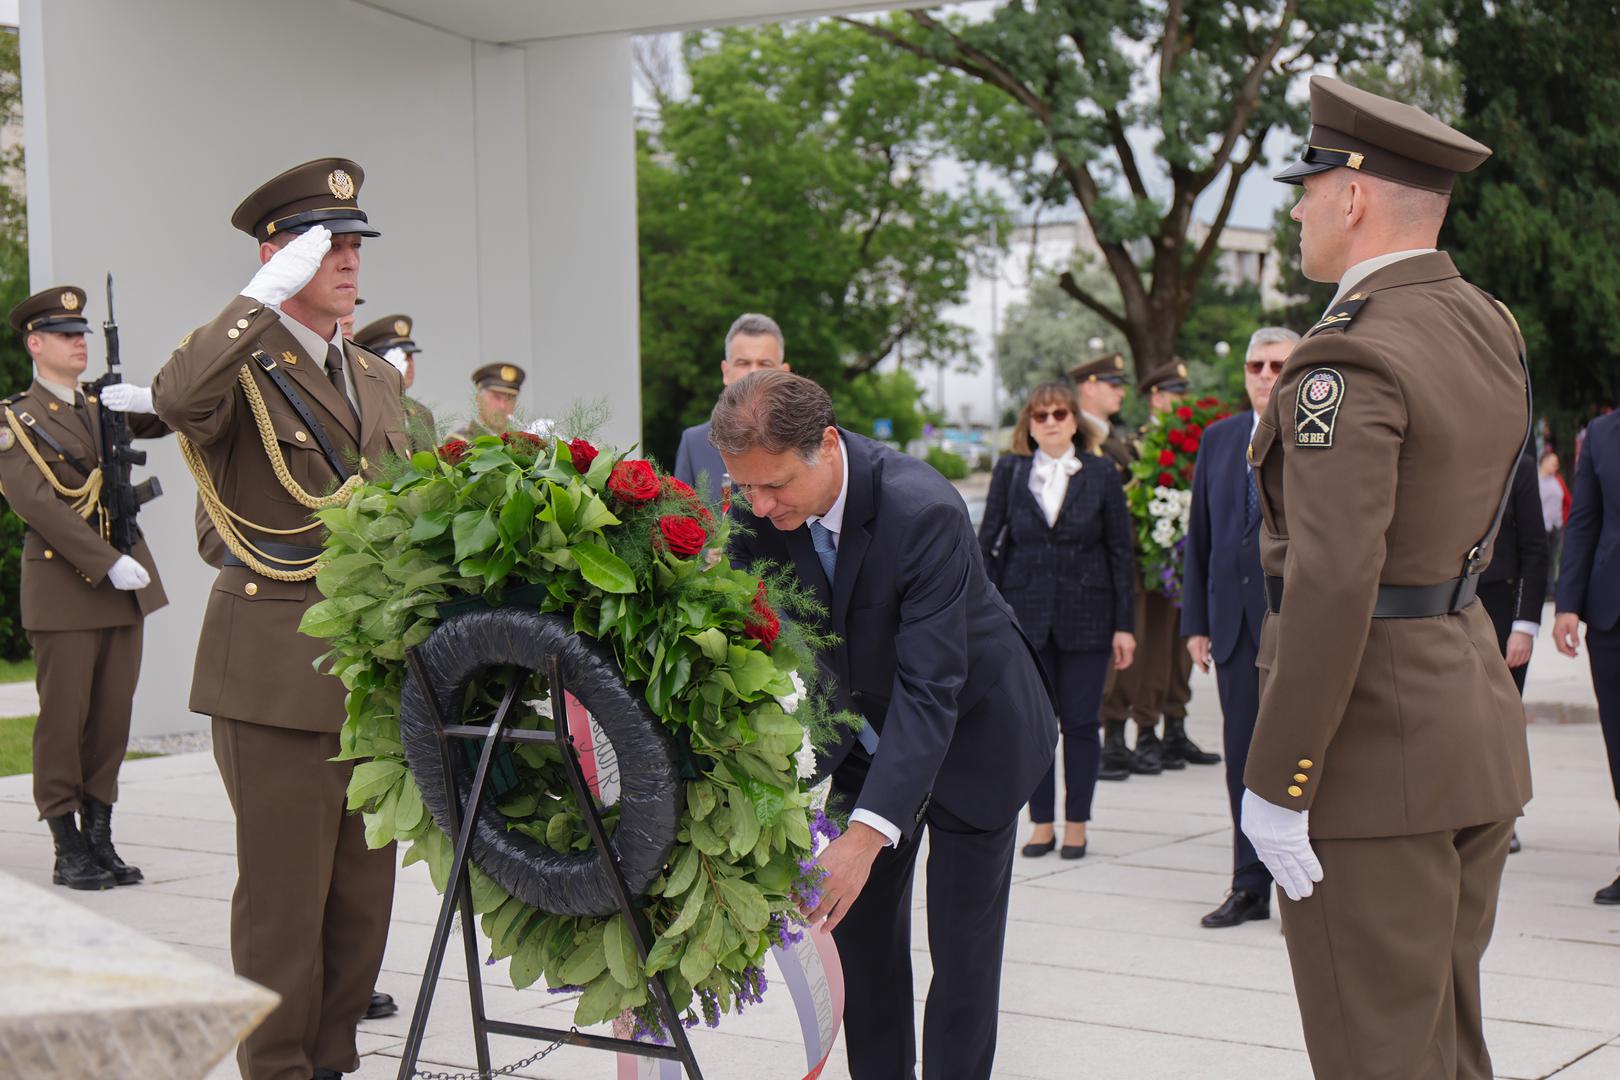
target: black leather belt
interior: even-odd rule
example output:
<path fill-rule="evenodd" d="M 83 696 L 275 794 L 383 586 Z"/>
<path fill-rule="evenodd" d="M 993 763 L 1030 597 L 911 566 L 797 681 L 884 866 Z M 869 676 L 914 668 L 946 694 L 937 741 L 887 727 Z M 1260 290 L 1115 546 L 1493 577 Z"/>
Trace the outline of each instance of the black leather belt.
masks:
<path fill-rule="evenodd" d="M 1478 583 L 1478 574 L 1473 574 L 1429 586 L 1380 585 L 1372 618 L 1417 618 L 1438 616 L 1462 611 L 1474 601 Z M 1274 614 L 1280 613 L 1285 579 L 1276 576 L 1265 575 L 1265 590 L 1269 610 Z"/>
<path fill-rule="evenodd" d="M 303 569 L 309 565 L 308 560 L 313 556 L 319 555 L 322 549 L 267 541 L 254 541 L 253 546 L 266 557 L 266 561 L 271 564 L 280 563 L 285 564 L 285 568 L 291 570 Z M 223 565 L 230 567 L 243 567 L 248 565 L 228 550 L 224 556 Z"/>

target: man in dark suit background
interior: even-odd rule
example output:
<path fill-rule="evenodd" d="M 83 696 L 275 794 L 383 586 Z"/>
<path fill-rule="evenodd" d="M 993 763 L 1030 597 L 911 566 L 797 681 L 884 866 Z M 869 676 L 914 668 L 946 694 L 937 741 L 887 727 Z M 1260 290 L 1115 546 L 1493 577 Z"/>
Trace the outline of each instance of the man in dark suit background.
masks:
<path fill-rule="evenodd" d="M 825 626 L 840 642 L 817 658 L 833 685 L 833 706 L 858 713 L 866 722 L 825 754 L 822 774 L 831 771 L 834 798 L 852 810 L 848 830 L 821 853 L 823 900 L 810 917 L 832 930 L 845 966 L 847 993 L 844 1023 L 853 1080 L 895 1080 L 916 1075 L 911 957 L 911 885 L 924 823 L 930 831 L 928 926 L 934 980 L 925 1011 L 923 1055 L 930 1076 L 989 1078 L 994 1060 L 1001 967 L 1017 812 L 1053 760 L 1058 727 L 1050 694 L 1011 610 L 986 577 L 978 544 L 960 495 L 928 465 L 838 427 L 829 397 L 816 383 L 782 371 L 763 371 L 726 387 L 711 417 L 710 436 L 743 498 L 734 511 L 750 532 L 733 537 L 731 556 L 740 566 L 767 558 L 791 567 L 830 612 Z"/>
<path fill-rule="evenodd" d="M 1580 622 L 1585 621 L 1589 660 L 1613 786 L 1620 801 L 1620 413 L 1611 413 L 1595 420 L 1587 427 L 1584 445 L 1577 459 L 1572 506 L 1565 527 L 1560 572 L 1556 592 L 1556 616 L 1552 637 L 1559 651 L 1574 658 L 1578 651 Z M 1620 904 L 1620 879 L 1596 892 L 1594 902 L 1607 905 Z"/>
<path fill-rule="evenodd" d="M 1214 662 L 1223 717 L 1226 775 L 1234 832 L 1234 868 L 1230 893 L 1220 906 L 1201 919 L 1205 928 L 1223 928 L 1269 918 L 1272 878 L 1239 826 L 1244 772 L 1259 705 L 1259 673 L 1255 665 L 1266 603 L 1259 553 L 1260 513 L 1246 452 L 1256 424 L 1299 334 L 1282 327 L 1265 327 L 1253 332 L 1245 357 L 1245 384 L 1252 408 L 1208 427 L 1196 461 L 1189 527 L 1185 547 L 1180 631 L 1192 659 L 1207 673 Z"/>
<path fill-rule="evenodd" d="M 734 320 L 725 337 L 724 355 L 720 367 L 724 387 L 728 386 L 756 371 L 770 369 L 791 370 L 785 359 L 785 341 L 779 325 L 766 315 L 746 312 Z M 698 490 L 711 502 L 722 502 L 722 481 L 726 470 L 720 456 L 709 441 L 709 424 L 705 423 L 684 429 L 677 451 L 673 473 L 679 479 Z"/>

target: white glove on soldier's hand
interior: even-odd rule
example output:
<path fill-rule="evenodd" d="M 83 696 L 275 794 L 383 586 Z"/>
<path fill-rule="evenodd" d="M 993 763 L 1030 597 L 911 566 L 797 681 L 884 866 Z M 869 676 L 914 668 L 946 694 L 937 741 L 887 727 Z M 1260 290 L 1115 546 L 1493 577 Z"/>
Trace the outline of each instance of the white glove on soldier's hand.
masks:
<path fill-rule="evenodd" d="M 149 388 L 126 383 L 119 383 L 104 387 L 100 393 L 99 400 L 102 405 L 114 411 L 129 413 L 154 413 L 153 398 Z"/>
<path fill-rule="evenodd" d="M 550 439 L 555 428 L 555 421 L 547 418 L 535 419 L 527 426 L 526 431 L 531 434 Z"/>
<path fill-rule="evenodd" d="M 325 226 L 315 225 L 285 245 L 262 266 L 242 291 L 244 295 L 276 308 L 303 289 L 316 274 L 331 244 L 331 233 Z"/>
<path fill-rule="evenodd" d="M 403 348 L 397 346 L 386 351 L 384 357 L 399 373 L 402 377 L 406 376 L 408 368 L 408 358 Z"/>
<path fill-rule="evenodd" d="M 128 591 L 138 590 L 150 584 L 150 577 L 146 569 L 129 555 L 122 555 L 108 571 L 107 576 L 116 589 Z"/>
<path fill-rule="evenodd" d="M 1308 831 L 1308 811 L 1294 811 L 1272 804 L 1246 788 L 1241 805 L 1241 827 L 1270 873 L 1289 898 L 1298 901 L 1313 894 L 1313 883 L 1322 881 L 1324 876 L 1321 866 L 1310 845 Z"/>

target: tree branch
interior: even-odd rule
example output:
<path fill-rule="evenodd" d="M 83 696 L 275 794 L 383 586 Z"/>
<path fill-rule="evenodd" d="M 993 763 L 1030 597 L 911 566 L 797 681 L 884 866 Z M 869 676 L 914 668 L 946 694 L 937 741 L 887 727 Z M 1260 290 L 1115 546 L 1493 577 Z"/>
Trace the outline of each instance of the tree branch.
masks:
<path fill-rule="evenodd" d="M 851 380 L 874 369 L 916 326 L 915 319 L 906 319 L 893 329 L 872 349 L 857 356 L 853 362 L 845 368 L 843 373 L 846 380 Z"/>
<path fill-rule="evenodd" d="M 1196 174 L 1200 189 L 1210 183 L 1228 163 L 1238 140 L 1249 125 L 1249 121 L 1258 105 L 1260 85 L 1281 49 L 1298 6 L 1298 0 L 1287 0 L 1276 27 L 1266 48 L 1257 56 L 1242 80 L 1234 97 L 1232 116 L 1219 147 L 1207 167 Z"/>
<path fill-rule="evenodd" d="M 1183 10 L 1182 0 L 1170 0 L 1166 7 L 1160 59 L 1160 95 L 1162 100 L 1164 91 L 1179 61 L 1178 51 L 1180 26 L 1182 20 Z"/>
<path fill-rule="evenodd" d="M 1233 163 L 1221 204 L 1208 233 L 1189 267 L 1184 279 L 1188 301 L 1193 288 L 1202 276 L 1218 248 L 1218 243 L 1234 205 L 1241 179 L 1258 161 L 1263 153 L 1264 141 L 1270 129 L 1269 125 L 1257 135 L 1251 135 L 1251 145 L 1248 153 L 1241 161 Z"/>
<path fill-rule="evenodd" d="M 1059 277 L 1058 282 L 1063 291 L 1076 301 L 1093 311 L 1111 325 L 1123 332 L 1128 332 L 1127 320 L 1078 284 L 1071 271 L 1065 270 Z"/>

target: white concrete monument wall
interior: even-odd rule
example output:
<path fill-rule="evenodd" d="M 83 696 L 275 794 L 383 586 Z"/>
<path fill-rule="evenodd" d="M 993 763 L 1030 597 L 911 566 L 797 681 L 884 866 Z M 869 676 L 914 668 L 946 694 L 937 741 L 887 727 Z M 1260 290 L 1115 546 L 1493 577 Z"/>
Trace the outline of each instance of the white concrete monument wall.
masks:
<path fill-rule="evenodd" d="M 103 274 L 114 272 L 126 378 L 147 384 L 184 332 L 212 318 L 256 268 L 255 244 L 228 225 L 230 211 L 255 186 L 286 167 L 319 155 L 350 155 L 366 169 L 359 201 L 383 235 L 364 244 L 359 322 L 400 310 L 412 314 L 422 349 L 415 393 L 445 421 L 471 408 L 470 371 L 484 361 L 512 360 L 530 372 L 519 407 L 531 417 L 558 413 L 574 398 L 610 397 L 614 411 L 604 437 L 624 444 L 639 437 L 635 197 L 629 37 L 589 36 L 510 47 L 483 43 L 350 0 L 23 0 L 21 20 L 33 288 L 72 282 L 89 290 L 92 325 L 104 319 Z M 191 730 L 207 724 L 186 709 L 196 638 L 213 573 L 195 556 L 192 483 L 170 439 L 148 447 L 167 493 L 142 515 L 172 602 L 149 620 L 135 722 L 136 734 Z M 100 371 L 103 350 L 91 344 L 91 376 Z"/>

